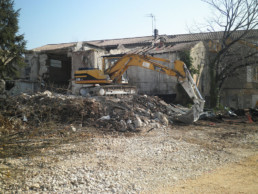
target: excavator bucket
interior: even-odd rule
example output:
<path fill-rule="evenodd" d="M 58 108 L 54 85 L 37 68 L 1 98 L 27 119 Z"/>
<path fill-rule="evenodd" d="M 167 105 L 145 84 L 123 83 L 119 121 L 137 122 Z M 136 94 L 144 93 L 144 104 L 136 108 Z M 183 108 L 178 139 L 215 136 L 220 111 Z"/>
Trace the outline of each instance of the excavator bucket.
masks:
<path fill-rule="evenodd" d="M 176 117 L 176 121 L 178 121 L 186 124 L 190 124 L 196 122 L 199 118 L 200 114 L 195 110 L 197 109 L 193 107 L 192 109 L 191 109 L 186 113 Z"/>
<path fill-rule="evenodd" d="M 204 104 L 205 104 L 205 100 L 200 100 L 198 104 L 194 104 L 191 109 L 187 112 L 183 114 L 175 116 L 174 119 L 174 121 L 183 122 L 181 123 L 189 124 L 193 123 L 197 121 L 198 121 L 198 120 L 200 116 L 203 112 Z"/>

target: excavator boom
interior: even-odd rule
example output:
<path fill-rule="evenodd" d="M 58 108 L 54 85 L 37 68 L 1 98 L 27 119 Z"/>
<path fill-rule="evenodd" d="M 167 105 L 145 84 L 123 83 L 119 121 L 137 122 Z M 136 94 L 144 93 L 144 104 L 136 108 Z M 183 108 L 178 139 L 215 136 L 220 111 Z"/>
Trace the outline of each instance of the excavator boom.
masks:
<path fill-rule="evenodd" d="M 113 79 L 115 83 L 119 83 L 121 80 L 122 76 L 127 69 L 132 66 L 138 66 L 147 69 L 166 74 L 170 76 L 185 78 L 186 75 L 184 69 L 184 64 L 182 61 L 176 60 L 174 63 L 174 67 L 175 68 L 171 69 L 164 65 L 158 63 L 157 61 L 165 62 L 167 63 L 171 63 L 170 61 L 165 59 L 153 57 L 151 56 L 145 55 L 129 54 L 131 55 L 126 55 L 119 59 L 115 65 L 105 71 L 105 74 L 108 74 L 110 77 L 112 81 Z"/>

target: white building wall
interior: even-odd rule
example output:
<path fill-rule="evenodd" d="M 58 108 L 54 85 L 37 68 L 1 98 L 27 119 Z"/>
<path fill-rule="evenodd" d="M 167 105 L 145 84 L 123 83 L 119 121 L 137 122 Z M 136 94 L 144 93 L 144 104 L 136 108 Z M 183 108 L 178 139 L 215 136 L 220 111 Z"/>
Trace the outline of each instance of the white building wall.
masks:
<path fill-rule="evenodd" d="M 173 77 L 160 73 L 150 70 L 138 67 L 132 67 L 127 70 L 127 75 L 129 79 L 129 83 L 133 85 L 137 86 L 139 94 L 147 94 L 151 95 L 160 94 L 174 94 L 176 93 L 176 89 L 177 79 Z M 154 57 L 157 57 L 167 59 L 173 61 L 177 59 L 177 57 L 176 53 L 164 53 L 162 54 L 154 55 Z M 165 65 L 169 67 L 169 68 L 173 68 L 173 64 L 168 65 L 167 63 L 162 63 Z M 163 62 L 158 62 L 161 63 Z"/>

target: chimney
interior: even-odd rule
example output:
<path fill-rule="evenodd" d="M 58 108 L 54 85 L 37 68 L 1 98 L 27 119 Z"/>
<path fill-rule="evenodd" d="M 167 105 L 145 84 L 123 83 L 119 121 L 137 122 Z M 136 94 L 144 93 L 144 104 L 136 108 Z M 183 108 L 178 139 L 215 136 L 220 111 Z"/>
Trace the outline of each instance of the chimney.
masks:
<path fill-rule="evenodd" d="M 158 29 L 154 29 L 154 38 L 157 39 L 158 35 Z"/>

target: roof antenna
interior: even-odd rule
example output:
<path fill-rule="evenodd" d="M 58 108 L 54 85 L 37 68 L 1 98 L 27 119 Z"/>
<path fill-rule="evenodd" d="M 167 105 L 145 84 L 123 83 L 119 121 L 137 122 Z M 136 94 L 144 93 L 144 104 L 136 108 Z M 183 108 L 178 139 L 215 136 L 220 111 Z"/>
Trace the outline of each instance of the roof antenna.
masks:
<path fill-rule="evenodd" d="M 151 12 L 151 14 L 146 15 L 146 17 L 151 17 L 152 19 L 152 35 L 154 35 L 154 29 L 156 29 L 156 19 L 155 14 L 154 16 Z"/>

